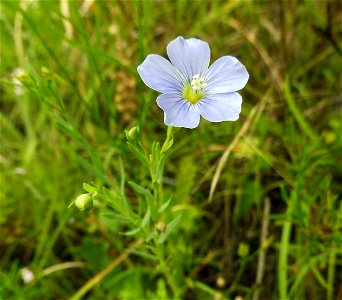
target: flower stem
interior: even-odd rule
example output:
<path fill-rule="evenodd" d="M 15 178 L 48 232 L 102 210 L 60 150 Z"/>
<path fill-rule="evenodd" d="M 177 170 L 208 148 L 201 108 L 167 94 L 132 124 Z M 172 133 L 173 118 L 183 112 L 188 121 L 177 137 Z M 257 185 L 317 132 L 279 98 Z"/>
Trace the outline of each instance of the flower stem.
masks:
<path fill-rule="evenodd" d="M 333 300 L 334 296 L 334 285 L 335 273 L 336 255 L 335 253 L 331 253 L 329 258 L 328 277 L 328 283 L 327 296 L 327 300 Z"/>
<path fill-rule="evenodd" d="M 284 300 L 288 299 L 287 293 L 288 281 L 287 283 L 288 260 L 289 242 L 291 233 L 292 223 L 291 219 L 289 220 L 285 220 L 283 225 L 282 232 L 281 241 L 279 247 L 279 252 L 278 273 L 279 295 L 280 299 Z M 291 202 L 287 212 L 287 217 L 290 218 L 292 213 Z"/>
<path fill-rule="evenodd" d="M 159 261 L 159 266 L 161 273 L 163 273 L 167 282 L 169 285 L 174 295 L 174 296 L 178 297 L 180 292 L 178 287 L 174 280 L 173 275 L 171 271 L 166 262 L 164 255 L 164 244 L 160 244 L 156 243 L 155 246 L 155 253 L 157 254 Z"/>

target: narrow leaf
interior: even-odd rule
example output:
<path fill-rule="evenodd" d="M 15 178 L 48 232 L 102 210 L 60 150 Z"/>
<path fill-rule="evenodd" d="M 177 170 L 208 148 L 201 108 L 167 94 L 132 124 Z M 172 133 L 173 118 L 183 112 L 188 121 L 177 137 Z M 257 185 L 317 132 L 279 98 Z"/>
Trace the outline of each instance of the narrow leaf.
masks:
<path fill-rule="evenodd" d="M 145 154 L 140 151 L 136 146 L 129 142 L 127 142 L 129 148 L 138 159 L 147 167 L 149 167 L 149 163 L 147 158 L 146 158 Z"/>
<path fill-rule="evenodd" d="M 159 161 L 157 167 L 156 172 L 155 179 L 160 185 L 162 182 L 163 175 L 165 163 L 165 157 L 163 154 Z"/>
<path fill-rule="evenodd" d="M 151 216 L 151 210 L 149 206 L 147 210 L 147 211 L 142 221 L 141 226 L 143 228 L 147 227 L 149 224 Z"/>
<path fill-rule="evenodd" d="M 181 216 L 179 215 L 172 221 L 167 225 L 166 230 L 166 231 L 159 236 L 158 243 L 161 244 L 165 242 L 165 241 L 172 232 L 176 227 L 179 223 L 181 219 Z"/>
<path fill-rule="evenodd" d="M 141 228 L 137 228 L 130 231 L 126 232 L 121 232 L 120 234 L 128 236 L 131 236 L 136 234 L 140 232 L 141 230 Z"/>
<path fill-rule="evenodd" d="M 153 197 L 149 190 L 139 185 L 132 181 L 129 181 L 128 184 L 133 188 L 135 192 L 146 197 L 148 197 L 153 198 Z"/>
<path fill-rule="evenodd" d="M 83 189 L 89 193 L 93 193 L 98 191 L 97 188 L 94 187 L 86 183 L 83 183 Z"/>
<path fill-rule="evenodd" d="M 161 213 L 167 209 L 171 202 L 173 198 L 173 194 L 171 194 L 170 198 L 163 204 L 159 207 L 158 212 L 159 213 Z"/>

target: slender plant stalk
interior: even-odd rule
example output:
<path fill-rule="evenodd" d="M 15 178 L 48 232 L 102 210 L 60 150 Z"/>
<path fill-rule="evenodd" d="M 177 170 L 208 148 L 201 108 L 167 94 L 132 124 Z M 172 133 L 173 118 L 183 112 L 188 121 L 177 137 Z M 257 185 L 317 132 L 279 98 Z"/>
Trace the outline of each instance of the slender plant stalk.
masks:
<path fill-rule="evenodd" d="M 145 38 L 144 31 L 144 21 L 143 23 L 144 15 L 143 6 L 142 1 L 136 0 L 134 2 L 137 14 L 138 41 L 138 46 L 139 60 L 142 62 L 145 56 L 144 53 L 144 36 Z M 139 124 L 140 128 L 143 128 L 143 126 L 146 116 L 146 103 L 143 94 L 143 88 L 142 83 L 138 84 L 138 105 L 141 112 L 139 115 Z"/>
<path fill-rule="evenodd" d="M 256 279 L 255 283 L 257 288 L 254 293 L 252 299 L 254 300 L 258 300 L 260 295 L 260 291 L 258 288 L 262 283 L 265 270 L 266 253 L 266 249 L 264 248 L 264 244 L 266 240 L 268 235 L 269 221 L 269 215 L 271 208 L 271 202 L 270 200 L 267 196 L 265 200 L 264 207 L 262 225 L 261 235 L 260 242 L 260 250 L 258 258 L 258 262 Z"/>
<path fill-rule="evenodd" d="M 331 253 L 329 259 L 328 278 L 328 283 L 327 296 L 327 300 L 333 300 L 334 294 L 334 285 L 335 271 L 336 259 L 336 255 L 335 253 Z"/>
<path fill-rule="evenodd" d="M 173 128 L 172 126 L 168 126 L 167 131 L 167 136 L 163 145 L 160 151 L 161 156 L 162 156 L 172 147 L 173 143 Z M 162 187 L 162 181 L 158 186 L 154 186 L 154 195 L 155 193 L 157 207 L 159 207 L 161 203 L 160 202 L 160 198 L 161 200 L 163 190 Z"/>
<path fill-rule="evenodd" d="M 173 276 L 168 267 L 164 257 L 164 244 L 161 244 L 155 243 L 155 250 L 157 254 L 159 261 L 159 265 L 160 269 L 164 275 L 175 296 L 177 297 L 179 293 L 179 291 L 178 287 L 173 278 Z"/>
<path fill-rule="evenodd" d="M 285 84 L 284 93 L 286 101 L 291 112 L 297 122 L 299 126 L 307 137 L 313 142 L 315 142 L 319 141 L 319 140 L 312 128 L 311 128 L 309 124 L 305 119 L 299 108 L 297 107 L 296 102 L 292 94 L 291 90 L 289 77 L 287 76 L 285 80 Z"/>
<path fill-rule="evenodd" d="M 287 278 L 288 260 L 289 242 L 291 232 L 292 222 L 291 220 L 286 220 L 284 224 L 283 224 L 281 240 L 279 252 L 278 269 L 278 278 L 279 298 L 283 300 L 289 299 L 288 298 L 287 293 L 287 287 L 288 285 Z M 290 217 L 290 206 L 288 209 L 287 216 Z"/>

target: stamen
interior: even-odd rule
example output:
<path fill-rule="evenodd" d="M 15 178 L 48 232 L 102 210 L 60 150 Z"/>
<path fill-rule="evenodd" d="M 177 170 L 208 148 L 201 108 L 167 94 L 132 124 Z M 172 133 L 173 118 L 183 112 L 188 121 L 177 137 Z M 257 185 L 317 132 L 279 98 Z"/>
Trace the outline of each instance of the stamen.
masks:
<path fill-rule="evenodd" d="M 192 89 L 196 90 L 200 90 L 208 85 L 207 84 L 206 82 L 205 82 L 203 77 L 202 76 L 201 78 L 199 74 L 197 74 L 192 77 L 191 85 Z"/>
<path fill-rule="evenodd" d="M 207 83 L 205 82 L 203 77 L 202 76 L 201 78 L 199 74 L 195 74 L 192 78 L 191 84 L 186 84 L 184 88 L 183 95 L 184 98 L 191 103 L 194 104 L 204 97 L 204 95 L 202 91 L 203 88 L 207 86 Z"/>

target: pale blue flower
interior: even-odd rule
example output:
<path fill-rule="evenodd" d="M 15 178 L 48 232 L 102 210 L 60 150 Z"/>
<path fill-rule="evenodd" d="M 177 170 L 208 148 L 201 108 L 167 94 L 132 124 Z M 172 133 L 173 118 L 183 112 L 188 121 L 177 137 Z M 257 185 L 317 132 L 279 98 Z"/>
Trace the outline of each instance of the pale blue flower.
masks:
<path fill-rule="evenodd" d="M 179 37 L 169 43 L 167 47 L 167 54 L 172 64 L 166 59 L 161 56 L 153 54 L 147 56 L 143 63 L 137 68 L 139 75 L 147 86 L 163 94 L 157 97 L 157 105 L 164 111 L 164 121 L 166 125 L 178 127 L 194 128 L 198 126 L 200 120 L 200 116 L 211 122 L 234 121 L 238 119 L 241 110 L 242 98 L 240 94 L 236 92 L 244 87 L 248 81 L 249 75 L 245 67 L 235 58 L 231 56 L 224 56 L 216 60 L 209 68 L 210 56 L 210 49 L 207 43 L 199 39 L 193 38 L 186 39 Z"/>

